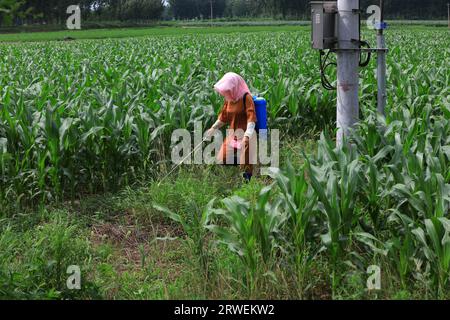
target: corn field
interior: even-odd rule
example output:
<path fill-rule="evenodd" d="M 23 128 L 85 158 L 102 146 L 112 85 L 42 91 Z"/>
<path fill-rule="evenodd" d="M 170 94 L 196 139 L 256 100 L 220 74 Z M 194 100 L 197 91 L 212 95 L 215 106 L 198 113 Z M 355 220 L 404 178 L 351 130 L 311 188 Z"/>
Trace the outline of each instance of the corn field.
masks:
<path fill-rule="evenodd" d="M 165 208 L 157 208 L 182 226 L 195 243 L 201 269 L 205 270 L 214 257 L 204 243 L 213 240 L 226 245 L 240 260 L 245 271 L 242 276 L 250 297 L 259 290 L 258 275 L 281 269 L 299 284 L 308 276 L 308 261 L 324 255 L 332 267 L 332 289 L 336 289 L 342 279 L 341 270 L 364 270 L 370 265 L 380 265 L 398 278 L 402 289 L 425 285 L 431 297 L 448 297 L 450 286 L 450 66 L 450 37 L 446 30 L 433 31 L 421 29 L 405 32 L 395 28 L 388 37 L 388 106 L 386 119 L 376 115 L 376 96 L 375 61 L 361 71 L 361 122 L 348 139 L 350 145 L 338 150 L 329 132 L 335 127 L 336 94 L 321 88 L 317 53 L 310 49 L 309 31 L 269 33 L 135 38 L 123 40 L 99 40 L 68 43 L 0 44 L 0 203 L 6 213 L 19 208 L 79 198 L 84 195 L 117 190 L 143 180 L 156 180 L 169 170 L 170 134 L 175 128 L 193 129 L 194 121 L 201 121 L 206 128 L 214 122 L 223 102 L 211 87 L 226 72 L 232 70 L 242 75 L 248 82 L 253 93 L 264 96 L 269 104 L 269 126 L 289 136 L 322 132 L 316 153 L 303 155 L 306 160 L 301 167 L 285 164 L 282 169 L 263 190 L 255 204 L 237 196 L 210 202 L 199 219 L 188 220 Z M 328 77 L 335 79 L 333 70 Z"/>
<path fill-rule="evenodd" d="M 268 35 L 209 36 L 200 38 L 185 37 L 135 39 L 123 41 L 106 40 L 67 44 L 54 43 L 1 45 L 1 106 L 0 131 L 2 180 L 1 185 L 1 200 L 10 203 L 38 202 L 115 189 L 144 177 L 152 177 L 161 170 L 161 163 L 168 148 L 165 142 L 174 128 L 193 128 L 194 121 L 203 121 L 206 127 L 214 119 L 222 103 L 211 88 L 214 82 L 227 70 L 237 70 L 249 79 L 255 91 L 268 97 L 272 104 L 270 116 L 274 123 L 290 118 L 292 124 L 305 118 L 303 125 L 323 126 L 327 119 L 322 115 L 333 100 L 329 93 L 320 93 L 320 87 L 314 75 L 316 71 L 304 61 L 315 62 L 316 56 L 308 49 L 305 34 L 288 35 L 290 46 L 286 46 L 286 35 Z M 225 41 L 229 50 L 221 54 L 215 49 Z M 317 115 L 314 120 L 305 116 L 313 110 Z M 265 45 L 267 41 L 274 42 L 270 48 Z M 289 61 L 296 61 L 294 69 Z M 305 44 L 296 49 L 298 42 Z"/>

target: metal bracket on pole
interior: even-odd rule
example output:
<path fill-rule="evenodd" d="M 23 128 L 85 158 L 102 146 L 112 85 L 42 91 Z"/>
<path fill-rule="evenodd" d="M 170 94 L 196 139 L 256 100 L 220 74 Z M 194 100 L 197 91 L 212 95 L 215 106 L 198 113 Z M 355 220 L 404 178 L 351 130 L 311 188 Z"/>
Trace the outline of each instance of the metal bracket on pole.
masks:
<path fill-rule="evenodd" d="M 352 9 L 352 12 L 356 14 L 364 14 L 365 12 L 361 9 Z"/>
<path fill-rule="evenodd" d="M 333 52 L 342 51 L 360 52 L 370 52 L 374 53 L 379 52 L 389 52 L 389 49 L 385 48 L 358 48 L 350 49 L 352 48 L 346 49 L 342 48 L 344 49 L 340 49 L 332 50 Z"/>
<path fill-rule="evenodd" d="M 361 41 L 361 19 L 360 0 L 337 0 L 333 1 L 311 1 L 312 25 L 312 48 L 322 51 L 320 57 L 322 84 L 326 90 L 337 90 L 337 146 L 342 145 L 344 138 L 359 120 L 359 103 L 358 99 L 359 87 L 359 67 L 367 67 L 372 53 L 377 53 L 377 66 L 378 100 L 377 109 L 380 114 L 384 115 L 387 97 L 386 84 L 386 55 L 389 50 L 386 47 L 383 31 L 388 28 L 388 24 L 383 21 L 383 0 L 380 0 L 381 16 L 374 26 L 377 31 L 377 43 L 376 48 L 371 48 L 367 41 Z M 325 74 L 326 68 L 330 65 L 337 65 L 337 87 L 332 86 Z M 337 63 L 326 63 L 330 51 L 337 54 Z M 322 62 L 323 50 L 329 50 L 325 57 L 325 62 Z M 367 53 L 367 58 L 364 62 L 361 58 L 362 53 Z"/>

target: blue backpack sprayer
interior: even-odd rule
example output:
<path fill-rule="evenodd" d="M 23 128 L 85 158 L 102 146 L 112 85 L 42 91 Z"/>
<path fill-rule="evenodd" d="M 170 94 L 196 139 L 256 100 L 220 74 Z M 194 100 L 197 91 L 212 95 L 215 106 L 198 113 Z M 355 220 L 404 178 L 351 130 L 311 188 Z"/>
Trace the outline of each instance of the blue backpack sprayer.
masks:
<path fill-rule="evenodd" d="M 255 107 L 255 111 L 257 120 L 255 129 L 257 133 L 260 138 L 267 139 L 267 102 L 264 98 L 253 96 L 253 100 Z M 244 173 L 243 176 L 246 181 L 249 182 L 252 176 L 248 173 Z M 246 98 L 248 94 L 247 92 L 243 98 L 244 111 L 246 108 Z M 237 158 L 235 154 L 235 164 L 237 164 Z"/>
<path fill-rule="evenodd" d="M 260 138 L 267 139 L 267 128 L 268 130 L 267 121 L 267 102 L 263 97 L 252 96 L 255 107 L 255 111 L 257 120 L 255 129 L 257 133 Z M 251 177 L 248 173 L 244 173 L 244 177 L 246 181 L 250 181 Z M 247 94 L 245 94 L 243 100 L 244 110 L 246 107 L 246 98 Z M 237 163 L 237 159 L 235 157 L 235 163 Z"/>
<path fill-rule="evenodd" d="M 267 102 L 264 98 L 255 96 L 253 96 L 253 101 L 255 106 L 255 110 L 257 119 L 256 126 L 256 132 L 262 136 L 263 138 L 267 138 L 267 131 L 268 127 L 267 122 Z M 244 103 L 244 108 L 246 108 L 246 98 L 247 94 L 245 94 L 243 99 Z M 260 130 L 266 130 L 264 131 L 260 132 L 262 131 Z"/>
<path fill-rule="evenodd" d="M 262 138 L 267 138 L 267 132 L 268 128 L 267 119 L 267 102 L 264 98 L 255 96 L 253 96 L 253 100 L 255 105 L 255 109 L 257 118 L 256 129 L 258 133 L 259 134 L 260 134 Z M 266 130 L 262 132 L 261 130 Z"/>

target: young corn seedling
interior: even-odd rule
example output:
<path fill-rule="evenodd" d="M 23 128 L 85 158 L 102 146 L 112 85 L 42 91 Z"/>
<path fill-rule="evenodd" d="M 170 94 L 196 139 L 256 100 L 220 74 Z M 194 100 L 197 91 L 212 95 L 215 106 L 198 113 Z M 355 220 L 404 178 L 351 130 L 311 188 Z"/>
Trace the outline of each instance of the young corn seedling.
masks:
<path fill-rule="evenodd" d="M 195 214 L 189 219 L 164 207 L 158 205 L 154 205 L 154 208 L 162 212 L 170 219 L 180 224 L 191 243 L 194 253 L 198 260 L 199 269 L 204 275 L 207 280 L 209 277 L 209 266 L 210 254 L 208 249 L 209 245 L 208 238 L 208 230 L 210 226 L 210 220 L 212 216 L 212 209 L 215 199 L 212 199 L 203 210 L 201 215 Z"/>
<path fill-rule="evenodd" d="M 416 224 L 413 219 L 403 214 L 397 210 L 392 210 L 392 214 L 388 217 L 388 224 L 391 226 L 389 239 L 386 242 L 386 247 L 388 250 L 388 256 L 389 260 L 399 275 L 402 287 L 406 289 L 409 283 L 410 277 L 414 270 L 414 259 L 416 258 L 417 250 L 414 240 L 413 228 L 415 228 Z"/>
<path fill-rule="evenodd" d="M 275 177 L 276 183 L 280 190 L 280 194 L 282 201 L 282 208 L 287 212 L 286 235 L 286 243 L 289 247 L 289 251 L 293 251 L 295 259 L 301 260 L 308 241 L 313 240 L 314 230 L 314 214 L 317 204 L 317 196 L 307 182 L 305 169 L 301 167 L 298 173 L 289 162 L 284 172 L 277 173 Z"/>
<path fill-rule="evenodd" d="M 227 245 L 230 250 L 238 255 L 245 266 L 247 271 L 247 287 L 251 296 L 256 288 L 256 283 L 257 277 L 263 270 L 270 269 L 274 262 L 274 257 L 280 252 L 286 252 L 282 245 L 282 232 L 283 226 L 286 220 L 286 216 L 280 211 L 280 202 L 269 203 L 269 199 L 271 192 L 271 187 L 266 187 L 261 192 L 256 204 L 254 205 L 236 196 L 222 200 L 225 208 L 215 210 L 216 215 L 223 217 L 228 224 L 227 226 L 211 225 L 207 227 L 217 236 L 219 242 Z M 264 269 L 260 264 L 263 263 Z"/>
<path fill-rule="evenodd" d="M 450 220 L 443 217 L 438 218 L 434 217 L 424 221 L 425 228 L 419 227 L 412 231 L 416 238 L 424 257 L 434 271 L 433 275 L 437 284 L 438 291 L 437 292 L 438 296 L 445 297 L 446 288 L 447 288 L 450 281 Z"/>
<path fill-rule="evenodd" d="M 391 146 L 384 146 L 375 156 L 371 157 L 367 156 L 363 158 L 365 165 L 363 169 L 365 172 L 365 186 L 361 193 L 362 198 L 362 202 L 367 204 L 366 206 L 370 216 L 373 225 L 376 229 L 380 229 L 384 224 L 381 216 L 383 207 L 389 207 L 385 205 L 390 203 L 387 202 L 386 191 L 384 189 L 390 175 L 388 170 L 382 164 L 380 165 L 393 149 Z"/>
<path fill-rule="evenodd" d="M 322 242 L 330 254 L 333 268 L 332 279 L 332 291 L 334 296 L 338 283 L 336 275 L 339 261 L 345 254 L 354 227 L 359 217 L 359 213 L 356 204 L 357 193 L 361 185 L 361 166 L 356 151 L 347 145 L 342 148 L 334 149 L 330 140 L 322 136 L 319 146 L 318 160 L 316 165 L 312 164 L 312 160 L 307 158 L 306 164 L 311 185 L 318 197 L 319 202 L 318 207 L 325 217 L 326 225 L 326 233 L 321 236 Z"/>
<path fill-rule="evenodd" d="M 320 143 L 318 159 L 317 165 L 313 165 L 311 160 L 307 158 L 307 162 L 308 175 L 311 184 L 319 200 L 319 208 L 326 218 L 327 224 L 327 233 L 321 237 L 325 245 L 330 251 L 334 263 L 337 263 L 339 257 L 343 254 L 352 229 L 358 217 L 355 206 L 357 192 L 361 184 L 360 174 L 361 172 L 361 165 L 354 150 L 347 147 L 340 149 L 333 149 L 330 140 L 322 136 Z"/>
<path fill-rule="evenodd" d="M 283 173 L 277 173 L 275 177 L 276 183 L 280 191 L 281 205 L 281 209 L 287 213 L 287 219 L 283 231 L 288 260 L 293 263 L 297 278 L 300 296 L 305 282 L 310 271 L 311 261 L 314 257 L 316 252 L 318 251 L 314 244 L 315 240 L 314 236 L 318 229 L 316 223 L 314 214 L 317 209 L 317 197 L 307 180 L 304 166 L 297 171 L 289 162 L 287 167 Z"/>

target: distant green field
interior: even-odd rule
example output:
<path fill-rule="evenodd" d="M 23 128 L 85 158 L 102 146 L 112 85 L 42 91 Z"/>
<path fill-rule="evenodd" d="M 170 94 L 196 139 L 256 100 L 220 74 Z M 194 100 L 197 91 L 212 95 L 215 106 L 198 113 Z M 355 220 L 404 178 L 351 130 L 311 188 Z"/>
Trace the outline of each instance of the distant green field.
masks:
<path fill-rule="evenodd" d="M 57 31 L 45 31 L 33 32 L 22 30 L 15 33 L 2 33 L 0 28 L 0 42 L 14 42 L 45 41 L 62 40 L 67 37 L 78 39 L 126 38 L 133 37 L 168 35 L 200 34 L 221 33 L 240 33 L 272 31 L 297 31 L 300 29 L 309 28 L 309 21 L 273 21 L 269 20 L 241 21 L 214 21 L 211 27 L 211 22 L 206 21 L 179 21 L 164 23 L 172 26 L 158 26 L 111 28 L 107 27 L 98 29 L 88 29 L 76 31 L 67 30 Z M 396 30 L 407 26 L 417 28 L 446 27 L 447 21 L 404 20 L 388 21 L 392 29 Z"/>
<path fill-rule="evenodd" d="M 192 34 L 225 33 L 231 33 L 240 32 L 238 33 L 273 31 L 295 31 L 307 27 L 297 26 L 244 26 L 222 27 L 189 27 L 160 27 L 138 28 L 101 29 L 78 30 L 74 31 L 69 30 L 45 32 L 28 32 L 8 34 L 0 34 L 0 42 L 16 42 L 39 41 L 43 41 L 62 40 L 66 37 L 71 37 L 77 39 L 91 39 L 114 38 L 122 38 L 135 37 L 169 35 Z"/>

